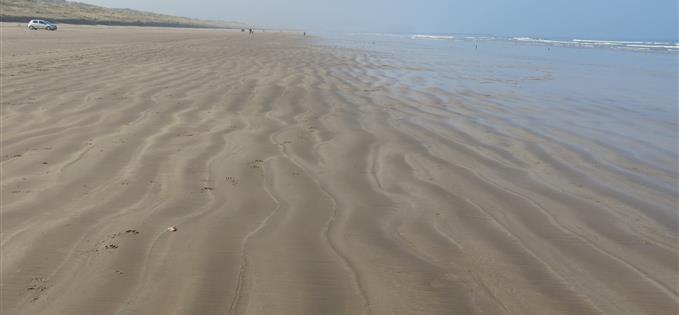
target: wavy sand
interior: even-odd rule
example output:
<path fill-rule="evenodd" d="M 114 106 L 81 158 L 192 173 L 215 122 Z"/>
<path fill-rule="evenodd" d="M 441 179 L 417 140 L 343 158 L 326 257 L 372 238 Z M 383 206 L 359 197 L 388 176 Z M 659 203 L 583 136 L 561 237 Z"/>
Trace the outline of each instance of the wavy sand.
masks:
<path fill-rule="evenodd" d="M 426 92 L 411 88 L 383 69 L 388 61 L 377 53 L 312 45 L 311 39 L 281 34 L 246 35 L 217 31 L 71 27 L 55 32 L 26 32 L 22 27 L 2 26 L 2 125 L 1 282 L 3 314 L 463 314 L 475 313 L 554 314 L 676 314 L 678 305 L 676 156 L 641 142 L 649 150 L 657 150 L 658 164 L 620 156 L 607 144 L 559 131 L 541 132 L 512 122 L 505 109 L 481 95 L 460 95 L 440 90 Z"/>

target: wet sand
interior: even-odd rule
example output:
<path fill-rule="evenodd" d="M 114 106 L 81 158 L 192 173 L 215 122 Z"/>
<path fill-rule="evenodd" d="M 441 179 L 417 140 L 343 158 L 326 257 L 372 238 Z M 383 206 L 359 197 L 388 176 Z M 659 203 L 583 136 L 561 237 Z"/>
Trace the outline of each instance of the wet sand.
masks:
<path fill-rule="evenodd" d="M 678 309 L 678 237 L 676 152 L 639 141 L 634 146 L 653 152 L 653 162 L 623 155 L 602 142 L 557 130 L 545 131 L 516 123 L 497 100 L 503 96 L 420 89 L 389 73 L 390 59 L 376 52 L 316 45 L 316 39 L 289 34 L 268 33 L 252 35 L 224 31 L 138 28 L 62 27 L 56 32 L 30 32 L 7 23 L 1 27 L 1 243 L 1 314 L 330 314 L 676 314 Z"/>

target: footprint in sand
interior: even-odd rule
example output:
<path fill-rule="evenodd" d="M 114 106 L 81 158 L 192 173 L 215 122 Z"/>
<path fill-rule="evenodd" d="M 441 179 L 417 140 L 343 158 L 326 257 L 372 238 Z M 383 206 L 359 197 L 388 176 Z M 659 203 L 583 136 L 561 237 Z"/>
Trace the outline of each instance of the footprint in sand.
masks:
<path fill-rule="evenodd" d="M 101 250 L 106 250 L 119 249 L 120 245 L 119 237 L 126 235 L 130 235 L 132 236 L 140 234 L 139 230 L 133 229 L 128 229 L 128 230 L 110 235 L 108 239 L 97 242 L 95 246 L 95 252 L 99 252 Z"/>
<path fill-rule="evenodd" d="M 264 161 L 262 160 L 257 159 L 249 163 L 248 164 L 250 168 L 255 169 L 261 168 Z"/>
<path fill-rule="evenodd" d="M 44 278 L 40 277 L 33 277 L 27 290 L 35 292 L 36 294 L 32 299 L 33 302 L 38 300 L 39 299 L 43 296 L 43 292 L 47 290 L 48 288 L 46 285 L 46 281 Z"/>
<path fill-rule="evenodd" d="M 239 182 L 239 180 L 238 179 L 234 177 L 229 176 L 225 178 L 227 182 L 232 184 L 232 186 L 237 186 Z"/>

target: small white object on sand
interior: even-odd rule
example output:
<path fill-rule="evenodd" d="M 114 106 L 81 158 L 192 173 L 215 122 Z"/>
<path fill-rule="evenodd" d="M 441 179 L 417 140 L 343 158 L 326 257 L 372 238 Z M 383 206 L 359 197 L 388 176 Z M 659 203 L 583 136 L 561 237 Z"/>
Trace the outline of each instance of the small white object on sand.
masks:
<path fill-rule="evenodd" d="M 174 227 L 169 227 L 167 230 L 171 232 L 173 232 L 177 231 L 177 228 L 173 226 Z"/>

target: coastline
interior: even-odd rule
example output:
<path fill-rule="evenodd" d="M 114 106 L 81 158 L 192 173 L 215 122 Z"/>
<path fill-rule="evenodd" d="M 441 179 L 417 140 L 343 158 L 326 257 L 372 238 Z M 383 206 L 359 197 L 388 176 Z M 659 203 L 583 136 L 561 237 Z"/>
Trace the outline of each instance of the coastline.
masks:
<path fill-rule="evenodd" d="M 2 174 L 0 232 L 2 313 L 22 314 L 159 313 L 215 314 L 220 313 L 292 314 L 499 313 L 536 314 L 675 314 L 678 308 L 677 191 L 676 150 L 641 137 L 671 131 L 644 125 L 630 138 L 593 128 L 590 134 L 545 119 L 551 112 L 505 93 L 451 90 L 427 84 L 418 74 L 437 63 L 413 66 L 386 52 L 359 48 L 341 48 L 301 35 L 278 33 L 243 34 L 216 30 L 80 27 L 54 32 L 29 32 L 2 23 L 0 170 Z M 563 107 L 555 108 L 564 118 L 606 117 L 595 108 Z M 622 150 L 650 152 L 640 157 Z M 532 71 L 520 81 L 535 81 Z M 510 99 L 520 105 L 505 106 Z"/>

